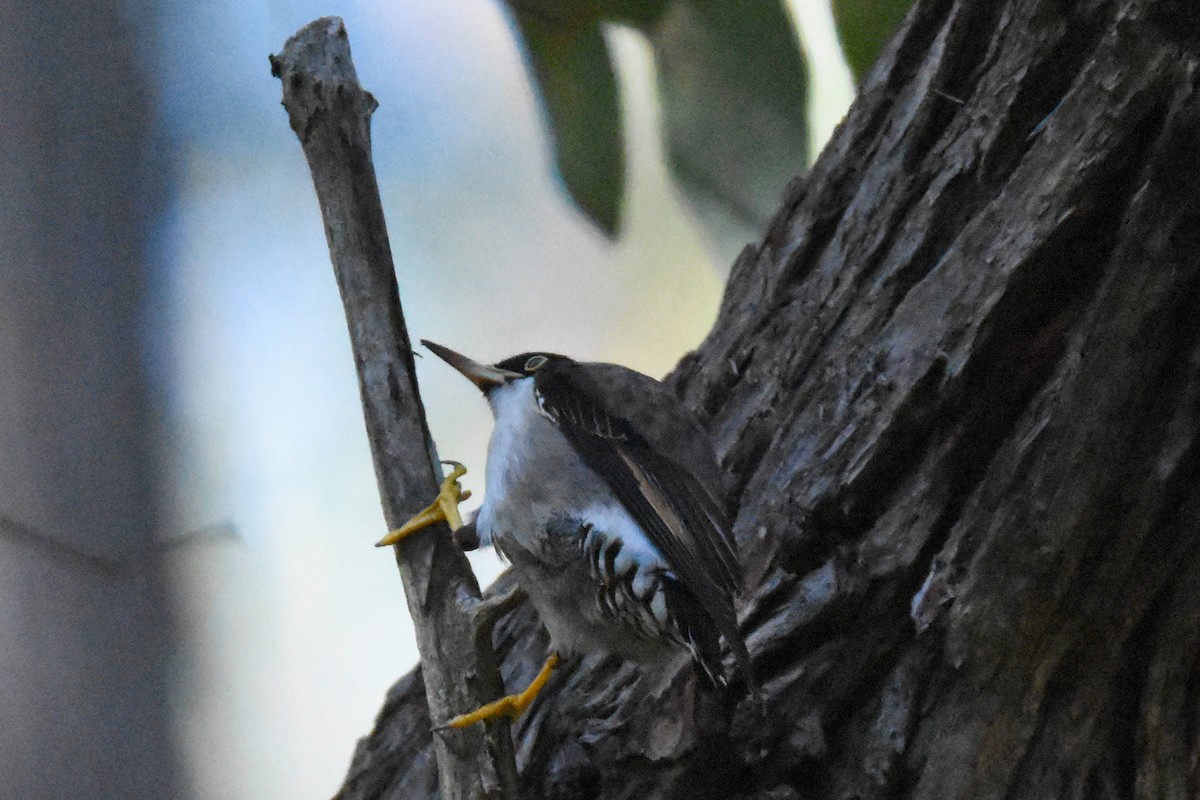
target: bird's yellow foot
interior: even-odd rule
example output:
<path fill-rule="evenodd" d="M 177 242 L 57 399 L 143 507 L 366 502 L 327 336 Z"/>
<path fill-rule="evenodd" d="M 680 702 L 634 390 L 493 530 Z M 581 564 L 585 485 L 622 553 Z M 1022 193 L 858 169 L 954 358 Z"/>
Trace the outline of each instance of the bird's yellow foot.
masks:
<path fill-rule="evenodd" d="M 463 526 L 463 521 L 458 510 L 458 503 L 470 497 L 471 491 L 462 489 L 459 479 L 468 472 L 463 465 L 457 462 L 447 461 L 442 463 L 452 466 L 452 471 L 443 479 L 437 497 L 434 502 L 411 518 L 399 528 L 390 532 L 376 544 L 377 548 L 396 544 L 412 533 L 440 522 L 446 522 L 453 531 Z"/>
<path fill-rule="evenodd" d="M 558 663 L 559 657 L 557 653 L 550 653 L 539 673 L 527 688 L 519 694 L 509 695 L 487 704 L 472 712 L 456 717 L 436 730 L 443 730 L 451 728 L 458 729 L 464 728 L 476 723 L 504 716 L 514 721 L 529 707 L 547 683 L 553 670 Z"/>

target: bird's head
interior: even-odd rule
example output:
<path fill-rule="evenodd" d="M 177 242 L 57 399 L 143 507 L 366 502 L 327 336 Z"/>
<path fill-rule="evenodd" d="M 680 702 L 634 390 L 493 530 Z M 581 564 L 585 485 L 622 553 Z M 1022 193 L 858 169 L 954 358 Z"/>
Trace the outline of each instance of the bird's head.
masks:
<path fill-rule="evenodd" d="M 503 360 L 493 365 L 480 363 L 446 347 L 427 340 L 421 340 L 423 345 L 449 364 L 475 384 L 486 395 L 490 395 L 492 391 L 515 381 L 533 376 L 540 371 L 572 363 L 568 357 L 552 353 L 534 352 L 520 354 Z"/>

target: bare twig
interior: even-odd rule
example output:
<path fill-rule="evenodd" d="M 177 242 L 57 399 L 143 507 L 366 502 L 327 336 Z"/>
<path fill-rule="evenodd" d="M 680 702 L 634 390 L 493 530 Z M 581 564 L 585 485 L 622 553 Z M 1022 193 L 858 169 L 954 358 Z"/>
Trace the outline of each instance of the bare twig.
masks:
<path fill-rule="evenodd" d="M 63 534 L 54 535 L 0 512 L 0 537 L 19 543 L 59 563 L 102 574 L 114 575 L 144 567 L 147 559 L 158 556 L 167 551 L 220 540 L 237 540 L 238 534 L 232 523 L 225 522 L 203 526 L 126 551 L 115 553 L 90 550 L 75 543 L 73 539 Z"/>
<path fill-rule="evenodd" d="M 333 266 L 345 309 L 385 520 L 394 529 L 436 494 L 440 472 L 416 384 L 411 347 L 403 317 L 370 150 L 369 120 L 377 102 L 357 81 L 344 25 L 338 17 L 316 20 L 297 32 L 271 60 L 273 72 L 283 83 L 283 102 L 307 158 L 323 216 Z M 471 610 L 480 599 L 479 589 L 468 562 L 443 524 L 406 539 L 395 550 L 417 636 L 430 716 L 435 725 L 502 695 L 502 685 L 490 643 L 477 648 Z M 516 795 L 516 776 L 509 725 L 502 722 L 433 739 L 443 800 Z M 428 736 L 429 731 L 412 731 L 413 735 Z"/>

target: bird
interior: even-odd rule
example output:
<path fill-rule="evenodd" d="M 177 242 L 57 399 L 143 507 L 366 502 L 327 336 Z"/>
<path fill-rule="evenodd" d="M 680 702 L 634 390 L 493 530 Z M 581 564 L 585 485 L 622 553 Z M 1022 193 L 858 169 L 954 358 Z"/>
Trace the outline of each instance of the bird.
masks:
<path fill-rule="evenodd" d="M 741 585 L 736 546 L 723 503 L 722 474 L 710 439 L 698 419 L 662 382 L 618 364 L 581 362 L 550 352 L 525 352 L 488 366 L 432 341 L 421 343 L 468 379 L 483 393 L 495 418 L 485 467 L 486 489 L 482 504 L 471 521 L 462 524 L 455 507 L 462 495 L 456 479 L 465 471 L 460 466 L 445 480 L 438 501 L 378 544 L 393 544 L 417 529 L 446 518 L 457 531 L 454 538 L 466 549 L 491 545 L 508 562 L 550 636 L 551 654 L 530 688 L 453 719 L 447 727 L 460 728 L 500 714 L 515 718 L 532 703 L 562 655 L 609 653 L 642 665 L 665 665 L 687 655 L 704 683 L 728 692 L 729 682 L 722 660 L 720 638 L 729 646 L 748 689 L 755 691 L 750 656 L 738 629 L 734 601 Z"/>

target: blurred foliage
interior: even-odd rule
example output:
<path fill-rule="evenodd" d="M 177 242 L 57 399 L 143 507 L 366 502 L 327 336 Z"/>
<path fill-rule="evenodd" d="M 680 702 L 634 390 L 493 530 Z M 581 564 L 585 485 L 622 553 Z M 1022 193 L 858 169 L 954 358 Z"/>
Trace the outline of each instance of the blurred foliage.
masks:
<path fill-rule="evenodd" d="M 554 150 L 557 169 L 569 193 L 582 211 L 610 236 L 618 230 L 625 171 L 624 136 L 617 83 L 606 45 L 598 24 L 564 26 L 543 15 L 518 14 L 529 64 L 553 133 Z"/>
<path fill-rule="evenodd" d="M 805 61 L 784 6 L 777 0 L 692 0 L 672 3 L 649 34 L 655 55 L 665 143 L 671 173 L 692 207 L 722 267 L 729 267 L 745 244 L 757 239 L 777 207 L 787 182 L 807 168 L 809 142 L 807 119 L 808 76 Z"/>
<path fill-rule="evenodd" d="M 524 47 L 533 81 L 548 123 L 558 172 L 575 204 L 609 237 L 617 236 L 626 181 L 623 124 L 614 65 L 603 35 L 604 24 L 628 25 L 647 36 L 655 61 L 663 132 L 670 173 L 695 214 L 720 266 L 730 265 L 742 246 L 760 235 L 788 181 L 805 170 L 808 154 L 807 104 L 810 84 L 804 57 L 783 0 L 506 0 Z M 832 0 L 839 34 L 856 77 L 870 63 L 912 0 Z"/>
<path fill-rule="evenodd" d="M 855 80 L 859 80 L 870 67 L 893 31 L 903 19 L 912 4 L 912 0 L 832 0 L 833 16 L 844 54 Z"/>

